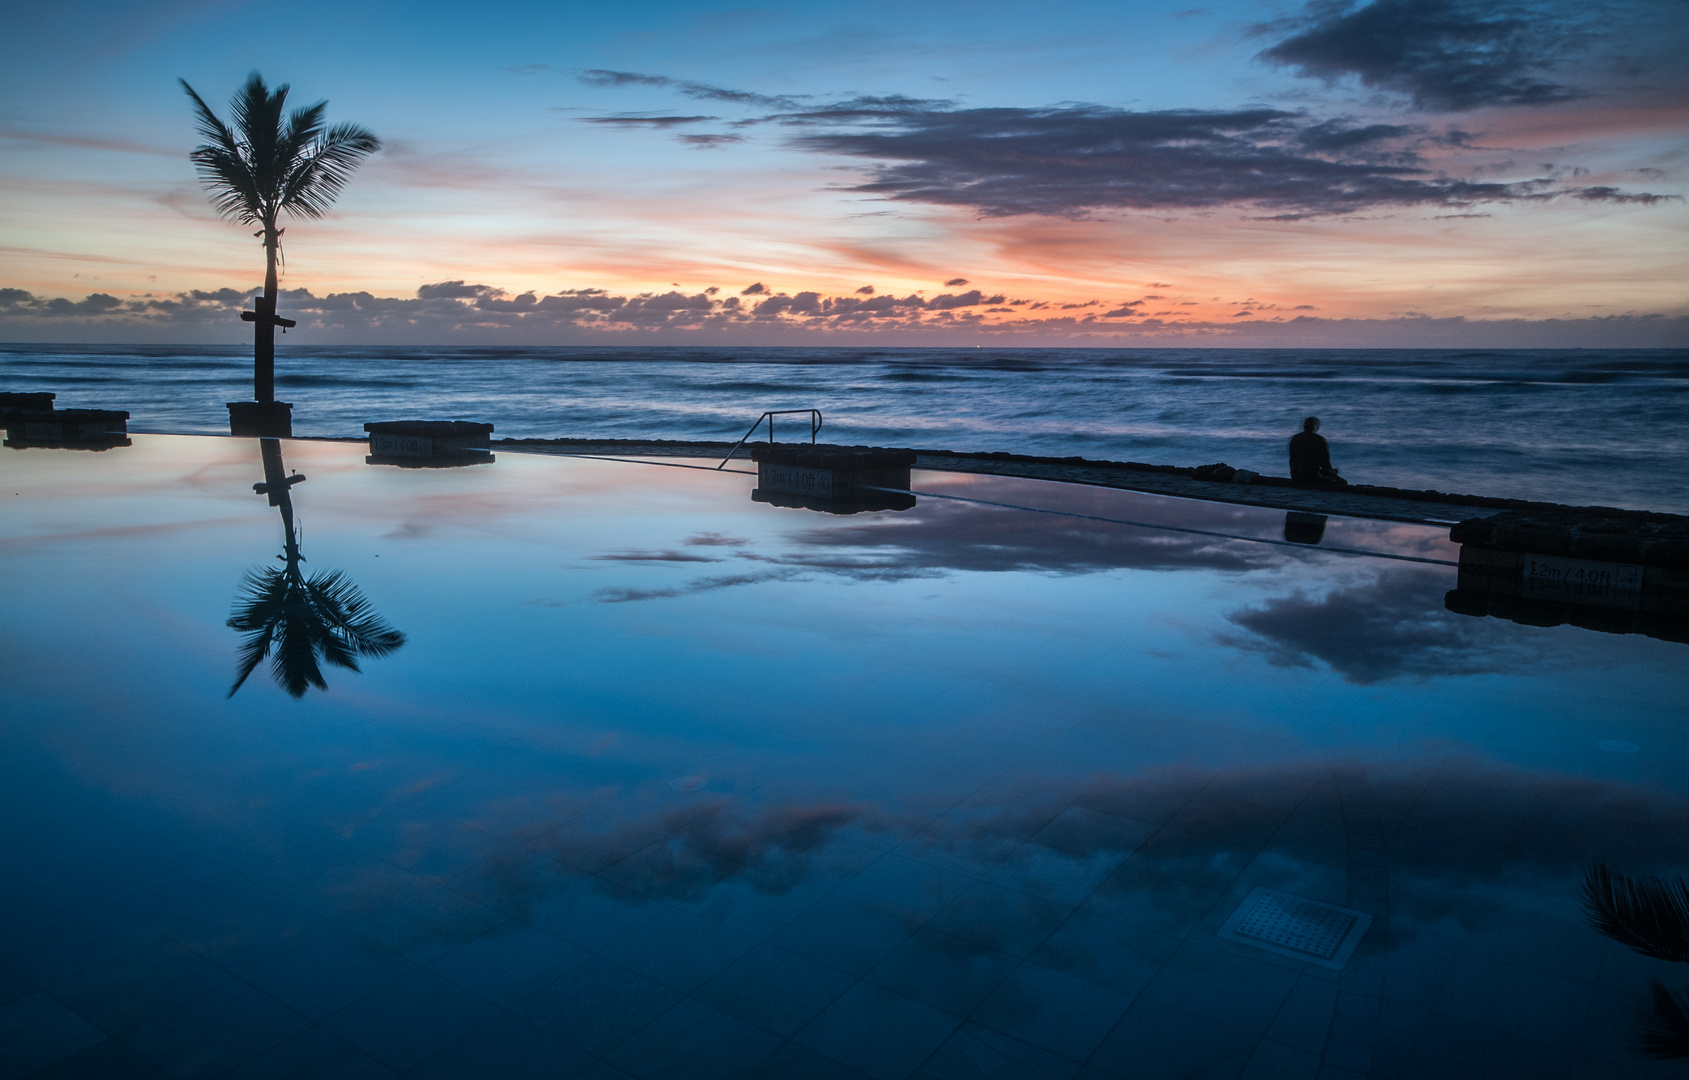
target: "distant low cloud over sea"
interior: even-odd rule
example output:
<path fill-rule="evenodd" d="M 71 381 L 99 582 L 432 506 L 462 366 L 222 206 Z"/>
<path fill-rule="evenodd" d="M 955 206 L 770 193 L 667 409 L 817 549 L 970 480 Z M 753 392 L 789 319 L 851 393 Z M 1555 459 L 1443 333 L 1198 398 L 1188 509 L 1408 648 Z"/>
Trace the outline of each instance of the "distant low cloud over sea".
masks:
<path fill-rule="evenodd" d="M 849 295 L 778 291 L 758 284 L 731 296 L 718 289 L 620 294 L 593 288 L 511 294 L 497 287 L 454 280 L 420 286 L 413 297 L 385 297 L 362 291 L 315 296 L 309 289 L 284 290 L 278 310 L 299 322 L 300 343 L 445 343 L 484 344 L 657 343 L 862 344 L 866 338 L 919 345 L 1066 343 L 1072 345 L 1370 346 L 1384 340 L 1411 347 L 1620 345 L 1669 347 L 1689 339 L 1689 317 L 1637 312 L 1584 319 L 1497 319 L 1437 318 L 1412 312 L 1389 319 L 1327 318 L 1306 313 L 1313 305 L 1244 304 L 1216 319 L 1206 312 L 1180 312 L 1165 295 L 1059 304 L 973 290 L 897 296 L 860 289 Z M 97 292 L 76 300 L 0 288 L 0 339 L 16 341 L 227 342 L 242 340 L 250 333 L 237 316 L 254 290 L 226 288 L 124 298 Z"/>

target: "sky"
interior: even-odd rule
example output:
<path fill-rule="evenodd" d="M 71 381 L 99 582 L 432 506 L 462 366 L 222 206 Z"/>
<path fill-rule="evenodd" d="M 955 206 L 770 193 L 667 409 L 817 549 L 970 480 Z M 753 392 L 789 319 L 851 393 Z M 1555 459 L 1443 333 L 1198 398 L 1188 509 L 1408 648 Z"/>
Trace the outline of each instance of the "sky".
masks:
<path fill-rule="evenodd" d="M 311 343 L 1524 347 L 1689 345 L 1689 3 L 1474 0 L 1315 0 L 1311 3 L 957 3 L 745 6 L 705 2 L 441 4 L 68 1 L 0 10 L 0 341 L 235 342 L 251 335 L 236 313 L 262 278 L 262 251 L 249 228 L 216 216 L 187 156 L 199 141 L 181 78 L 220 111 L 252 70 L 292 87 L 291 105 L 327 100 L 329 121 L 360 123 L 383 140 L 324 219 L 287 222 L 282 309 Z"/>

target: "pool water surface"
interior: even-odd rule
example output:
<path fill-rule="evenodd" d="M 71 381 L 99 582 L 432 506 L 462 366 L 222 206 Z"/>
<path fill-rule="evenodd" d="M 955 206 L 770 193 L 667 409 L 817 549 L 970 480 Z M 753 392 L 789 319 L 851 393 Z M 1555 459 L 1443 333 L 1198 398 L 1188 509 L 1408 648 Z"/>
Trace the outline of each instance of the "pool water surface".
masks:
<path fill-rule="evenodd" d="M 0 679 L 0 1076 L 450 1077 L 1558 1077 L 1673 1075 L 1636 1055 L 1630 1028 L 1654 981 L 1689 989 L 1689 974 L 1598 935 L 1580 909 L 1584 870 L 1602 858 L 1624 873 L 1682 874 L 1689 847 L 1689 646 L 1650 639 L 1464 617 L 1444 608 L 1458 552 L 1442 528 L 1331 518 L 1318 545 L 1287 543 L 1282 512 L 1008 478 L 915 472 L 913 509 L 839 516 L 753 501 L 754 475 L 674 463 L 498 453 L 496 463 L 444 470 L 367 465 L 363 444 L 280 441 L 268 473 L 259 440 L 143 435 L 112 451 L 0 450 Z M 231 696 L 244 632 L 226 625 L 239 604 L 255 625 L 310 630 L 307 614 L 261 592 L 296 571 L 383 645 L 343 666 L 275 646 Z M 1340 966 L 1254 946 L 1228 929 L 1259 888 L 1368 918 Z"/>

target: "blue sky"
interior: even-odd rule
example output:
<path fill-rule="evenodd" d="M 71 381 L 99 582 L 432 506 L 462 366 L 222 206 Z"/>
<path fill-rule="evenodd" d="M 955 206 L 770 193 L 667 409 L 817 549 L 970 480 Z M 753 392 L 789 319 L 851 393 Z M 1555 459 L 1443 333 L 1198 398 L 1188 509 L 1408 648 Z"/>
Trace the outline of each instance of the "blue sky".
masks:
<path fill-rule="evenodd" d="M 219 108 L 252 69 L 378 133 L 387 147 L 352 180 L 331 220 L 294 223 L 286 237 L 291 308 L 319 341 L 467 340 L 573 343 L 602 340 L 1079 344 L 1409 344 L 1682 343 L 1685 314 L 1685 4 L 1582 5 L 1474 0 L 1377 0 L 1346 4 L 869 4 L 820 12 L 811 5 L 515 4 L 487 10 L 440 4 L 87 4 L 7 9 L 0 31 L 0 339 L 239 341 L 233 309 L 262 271 L 248 231 L 214 217 L 185 157 L 196 141 L 179 76 Z"/>

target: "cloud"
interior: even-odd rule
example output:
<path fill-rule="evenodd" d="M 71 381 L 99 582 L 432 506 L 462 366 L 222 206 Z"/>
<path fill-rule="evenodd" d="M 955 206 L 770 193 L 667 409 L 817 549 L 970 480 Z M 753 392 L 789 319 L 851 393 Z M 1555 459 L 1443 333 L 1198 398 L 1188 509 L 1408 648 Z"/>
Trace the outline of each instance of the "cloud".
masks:
<path fill-rule="evenodd" d="M 797 571 L 788 568 L 748 573 L 725 575 L 697 579 L 682 586 L 645 589 L 626 587 L 608 587 L 595 590 L 594 596 L 600 603 L 623 603 L 654 599 L 665 599 L 776 580 L 788 580 L 797 575 Z M 703 559 L 694 561 L 715 561 Z"/>
<path fill-rule="evenodd" d="M 1462 207 L 1483 203 L 1544 200 L 1564 195 L 1603 201 L 1657 201 L 1659 196 L 1626 194 L 1609 188 L 1570 188 L 1549 177 L 1507 182 L 1464 179 L 1436 174 L 1424 165 L 1410 143 L 1417 129 L 1385 125 L 1354 127 L 1276 109 L 1134 111 L 1094 105 L 1035 108 L 954 108 L 943 102 L 861 99 L 838 106 L 773 115 L 766 122 L 810 129 L 793 137 L 792 145 L 813 152 L 880 161 L 870 179 L 849 189 L 903 201 L 973 208 L 986 216 L 1034 214 L 1071 217 L 1102 210 L 1193 210 L 1224 206 L 1255 208 L 1282 220 L 1399 207 Z"/>
<path fill-rule="evenodd" d="M 1552 79 L 1553 72 L 1572 54 L 1587 49 L 1598 36 L 1598 9 L 1518 0 L 1375 0 L 1358 8 L 1352 0 L 1314 0 L 1300 17 L 1257 29 L 1263 32 L 1295 30 L 1259 55 L 1269 62 L 1290 68 L 1300 75 L 1332 81 L 1353 75 L 1365 87 L 1405 94 L 1421 109 L 1456 111 L 1492 106 L 1539 106 L 1586 96 L 1587 92 Z"/>
<path fill-rule="evenodd" d="M 1371 948 L 1408 951 L 1435 922 L 1456 921 L 1469 933 L 1505 927 L 1517 933 L 1520 912 L 1540 913 L 1545 894 L 1574 906 L 1584 868 L 1599 857 L 1621 860 L 1633 872 L 1673 872 L 1672 855 L 1689 843 L 1689 804 L 1677 793 L 1452 755 L 1404 763 L 1309 758 L 1207 769 L 1173 766 L 991 787 L 958 808 L 948 800 L 755 802 L 702 794 L 655 810 L 646 791 L 619 791 L 608 828 L 585 829 L 576 806 L 552 796 L 482 862 L 483 880 L 512 900 L 538 900 L 562 880 L 612 893 L 627 903 L 708 903 L 716 887 L 731 884 L 774 895 L 844 870 L 852 853 L 878 836 L 905 835 L 908 853 L 968 868 L 1029 898 L 1053 895 L 1080 875 L 1102 871 L 1089 907 L 1118 921 L 1185 932 L 1208 912 L 1211 900 L 1192 908 L 1192 882 L 1257 884 L 1313 895 L 1363 869 L 1351 864 L 1351 848 L 1370 851 L 1391 899 Z M 1025 901 L 988 909 L 966 932 L 1006 941 L 1048 937 L 1047 907 Z M 1096 920 L 1082 918 L 1049 942 L 1037 957 L 1067 970 L 1102 970 L 1108 952 L 1093 949 Z M 1526 816 L 1521 843 L 1522 808 L 1554 808 Z M 1327 899 L 1348 903 L 1344 890 Z"/>
<path fill-rule="evenodd" d="M 696 149 L 718 149 L 736 143 L 746 141 L 744 136 L 729 134 L 684 134 L 677 137 L 683 144 Z"/>
<path fill-rule="evenodd" d="M 1516 669 L 1538 656 L 1543 642 L 1527 628 L 1502 628 L 1447 611 L 1442 600 L 1451 583 L 1447 574 L 1431 570 L 1406 569 L 1382 572 L 1372 579 L 1340 587 L 1320 596 L 1297 593 L 1228 615 L 1231 622 L 1255 635 L 1251 638 L 1222 636 L 1225 643 L 1262 652 L 1278 666 L 1311 667 L 1320 660 L 1352 684 L 1369 685 L 1397 678 L 1486 674 Z"/>
<path fill-rule="evenodd" d="M 876 161 L 869 179 L 846 189 L 899 201 L 967 207 L 989 216 L 1036 214 L 1072 218 L 1108 210 L 1185 211 L 1225 206 L 1260 210 L 1278 221 L 1406 207 L 1456 208 L 1569 196 L 1584 201 L 1653 204 L 1663 197 L 1604 185 L 1576 187 L 1554 174 L 1505 181 L 1445 174 L 1429 168 L 1419 148 L 1464 149 L 1469 133 L 1432 134 L 1417 126 L 1352 121 L 1269 108 L 1136 111 L 1083 103 L 1056 106 L 961 108 L 953 101 L 896 95 L 862 95 L 825 103 L 732 90 L 655 75 L 594 69 L 578 77 L 597 87 L 649 86 L 765 110 L 734 122 L 741 129 L 764 125 L 798 130 L 787 143 L 798 150 Z M 1455 108 L 1568 100 L 1574 92 L 1530 75 L 1570 46 L 1582 15 L 1552 12 L 1535 22 L 1515 0 L 1379 0 L 1361 9 L 1346 0 L 1316 0 L 1301 17 L 1257 28 L 1257 32 L 1290 34 L 1261 54 L 1264 59 L 1329 79 L 1355 73 L 1368 85 L 1404 90 L 1428 107 Z M 673 125 L 707 118 L 591 117 L 590 121 L 624 126 Z M 744 136 L 682 136 L 694 148 L 717 148 Z"/>
<path fill-rule="evenodd" d="M 928 576 L 951 570 L 980 572 L 1033 571 L 1061 574 L 1083 574 L 1123 568 L 1160 570 L 1198 567 L 1239 572 L 1271 566 L 1285 558 L 1279 548 L 1052 515 L 1034 514 L 956 501 L 928 499 L 897 515 L 876 515 L 855 524 L 795 532 L 789 539 L 807 549 L 780 555 L 777 561 L 864 579 Z M 1198 506 L 1177 508 L 1165 523 L 1224 532 L 1234 521 L 1231 509 Z M 1061 508 L 1077 512 L 1105 512 L 1104 499 L 1079 491 Z"/>
<path fill-rule="evenodd" d="M 637 85 L 642 86 L 667 87 L 673 84 L 674 80 L 667 77 L 603 69 L 588 69 L 577 74 L 577 79 L 585 85 L 603 88 L 615 88 Z"/>
<path fill-rule="evenodd" d="M 630 551 L 591 556 L 594 560 L 640 562 L 703 563 L 714 563 L 723 561 L 719 558 L 672 550 L 655 551 L 647 550 L 634 550 Z"/>
<path fill-rule="evenodd" d="M 83 316 L 102 316 L 118 312 L 125 304 L 116 297 L 103 293 L 90 294 L 80 301 L 72 301 L 64 297 L 42 300 L 23 290 L 7 289 L 0 293 L 0 306 L 15 311 L 33 311 L 52 317 Z"/>
<path fill-rule="evenodd" d="M 584 84 L 597 88 L 618 88 L 630 86 L 646 86 L 660 88 L 671 88 L 688 98 L 737 104 L 784 108 L 797 104 L 801 99 L 796 97 L 767 95 L 663 76 L 603 69 L 588 69 L 577 74 L 577 79 Z"/>
<path fill-rule="evenodd" d="M 1038 514 L 953 500 L 925 499 L 906 512 L 872 515 L 845 525 L 792 531 L 785 538 L 793 547 L 771 553 L 753 550 L 744 539 L 703 534 L 687 539 L 687 545 L 740 549 L 727 553 L 759 568 L 742 573 L 704 577 L 676 586 L 600 588 L 593 595 L 602 604 L 674 598 L 723 588 L 824 576 L 864 581 L 887 581 L 937 577 L 953 571 L 984 572 L 1030 571 L 1064 575 L 1087 574 L 1122 568 L 1159 570 L 1201 568 L 1240 573 L 1276 565 L 1287 557 L 1280 548 L 1049 514 Z M 1235 525 L 1238 510 L 1206 504 L 1173 507 L 1166 524 L 1224 532 Z M 665 550 L 596 555 L 596 559 L 636 562 L 718 562 L 719 558 Z M 1105 513 L 1115 508 L 1105 496 L 1081 489 L 1067 494 L 1063 510 Z"/>
<path fill-rule="evenodd" d="M 1400 125 L 1373 124 L 1362 127 L 1348 127 L 1340 120 L 1331 120 L 1302 129 L 1298 137 L 1298 144 L 1310 151 L 1347 151 L 1389 140 L 1398 139 L 1419 133 L 1417 128 Z"/>
<path fill-rule="evenodd" d="M 490 286 L 478 284 L 468 285 L 462 280 L 455 280 L 420 286 L 417 291 L 418 298 L 423 300 L 444 299 L 476 299 L 498 295 L 501 291 Z"/>
<path fill-rule="evenodd" d="M 968 279 L 959 277 L 948 280 L 944 283 L 946 287 L 959 287 L 969 285 Z"/>
<path fill-rule="evenodd" d="M 1250 310 L 1272 317 L 1244 320 L 1228 317 L 1238 302 L 1224 304 L 1225 314 L 1151 309 L 1138 300 L 1107 307 L 1094 300 L 1071 304 L 983 295 L 979 290 L 928 297 L 864 292 L 832 297 L 815 290 L 776 294 L 759 282 L 726 299 L 716 291 L 619 294 L 595 287 L 510 296 L 499 286 L 453 280 L 419 286 L 415 297 L 380 296 L 364 291 L 317 296 L 304 288 L 283 290 L 282 311 L 317 342 L 591 343 L 622 335 L 667 335 L 671 341 L 801 343 L 836 340 L 941 344 L 1066 341 L 1103 345 L 1246 345 L 1252 347 L 1367 347 L 1385 343 L 1440 347 L 1680 347 L 1689 337 L 1689 319 L 1641 311 L 1593 318 L 1468 320 L 1462 317 L 1367 319 L 1328 319 L 1294 313 L 1312 310 L 1309 304 Z M 164 294 L 90 294 L 81 299 L 41 296 L 20 288 L 0 288 L 0 332 L 17 341 L 224 341 L 234 329 L 233 313 L 254 290 L 226 288 Z"/>
<path fill-rule="evenodd" d="M 68 135 L 57 133 L 37 132 L 5 127 L 0 127 L 0 139 L 69 147 L 174 158 L 180 157 L 180 151 L 170 147 L 154 146 L 123 139 Z"/>
<path fill-rule="evenodd" d="M 628 114 L 596 117 L 587 117 L 577 118 L 579 122 L 630 128 L 644 127 L 662 129 L 712 121 L 719 118 L 712 116 L 699 115 L 687 116 L 659 116 Z"/>

